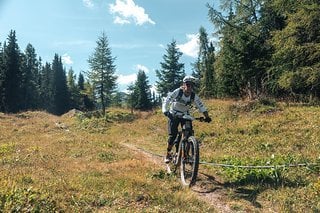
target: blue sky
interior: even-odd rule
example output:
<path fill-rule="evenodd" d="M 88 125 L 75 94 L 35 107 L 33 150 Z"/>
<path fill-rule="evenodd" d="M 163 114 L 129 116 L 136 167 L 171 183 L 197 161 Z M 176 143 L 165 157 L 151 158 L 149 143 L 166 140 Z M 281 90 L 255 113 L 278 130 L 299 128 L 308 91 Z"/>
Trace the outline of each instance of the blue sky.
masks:
<path fill-rule="evenodd" d="M 175 40 L 181 52 L 183 52 L 180 62 L 185 64 L 186 74 L 192 73 L 190 63 L 195 62 L 198 49 L 197 36 L 200 26 L 204 27 L 210 36 L 214 31 L 213 25 L 208 19 L 208 12 L 207 3 L 215 3 L 219 1 L 187 0 L 0 0 L 0 42 L 4 43 L 11 29 L 15 30 L 20 50 L 24 51 L 28 43 L 32 44 L 36 50 L 37 55 L 42 57 L 43 61 L 52 62 L 55 53 L 59 54 L 63 59 L 67 71 L 71 66 L 76 73 L 88 70 L 88 58 L 93 53 L 98 38 L 104 30 L 108 38 L 112 54 L 116 58 L 115 62 L 118 79 L 119 90 L 125 90 L 129 84 L 133 82 L 139 69 L 144 70 L 148 76 L 150 84 L 153 85 L 157 79 L 154 71 L 159 69 L 168 44 Z"/>

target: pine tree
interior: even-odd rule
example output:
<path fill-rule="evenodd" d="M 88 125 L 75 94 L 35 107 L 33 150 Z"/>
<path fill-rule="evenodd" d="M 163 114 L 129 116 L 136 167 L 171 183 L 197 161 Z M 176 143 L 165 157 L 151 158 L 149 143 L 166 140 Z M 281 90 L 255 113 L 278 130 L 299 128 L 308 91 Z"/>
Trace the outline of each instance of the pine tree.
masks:
<path fill-rule="evenodd" d="M 28 44 L 26 48 L 25 52 L 23 56 L 22 79 L 21 85 L 22 89 L 22 96 L 23 106 L 22 108 L 26 110 L 31 109 L 37 109 L 40 101 L 39 92 L 39 77 L 38 62 L 34 47 L 30 44 Z"/>
<path fill-rule="evenodd" d="M 267 71 L 266 75 L 262 82 L 264 91 L 268 96 L 279 97 L 287 95 L 286 91 L 281 88 L 278 83 L 279 77 L 281 74 L 279 71 L 279 69 L 273 66 L 272 57 L 273 52 L 274 48 L 271 41 L 272 37 L 275 32 L 283 30 L 286 25 L 286 21 L 287 17 L 281 10 L 282 6 L 281 7 L 277 7 L 274 1 L 270 0 L 265 2 L 261 8 L 260 12 L 261 14 L 260 24 L 261 26 L 261 36 L 265 41 L 264 47 L 266 52 L 264 63 L 265 61 L 265 66 Z M 289 6 L 284 4 L 285 8 L 291 8 Z M 287 4 L 291 1 L 286 1 Z"/>
<path fill-rule="evenodd" d="M 40 97 L 40 102 L 39 107 L 49 112 L 53 109 L 53 105 L 52 107 L 53 101 L 53 85 L 52 87 L 53 79 L 52 81 L 53 76 L 53 72 L 51 68 L 51 64 L 47 62 L 46 62 L 44 66 L 41 68 L 40 73 L 40 89 L 39 93 Z"/>
<path fill-rule="evenodd" d="M 78 81 L 77 85 L 79 90 L 81 91 L 84 90 L 84 77 L 82 73 L 80 72 L 79 74 Z"/>
<path fill-rule="evenodd" d="M 167 45 L 166 54 L 164 54 L 163 58 L 163 62 L 160 62 L 161 68 L 160 70 L 156 70 L 156 74 L 159 80 L 157 81 L 156 82 L 157 90 L 160 94 L 162 97 L 167 95 L 167 93 L 172 91 L 180 86 L 184 76 L 185 76 L 184 65 L 185 64 L 179 63 L 179 60 L 182 55 L 182 53 L 178 50 L 175 39 L 169 44 Z"/>
<path fill-rule="evenodd" d="M 118 92 L 113 93 L 112 98 L 112 106 L 115 107 L 120 107 L 120 109 L 123 105 L 124 100 L 125 102 L 126 93 L 117 91 Z"/>
<path fill-rule="evenodd" d="M 218 84 L 217 95 L 221 97 L 229 96 L 234 97 L 238 97 L 240 93 L 240 76 L 238 72 L 240 72 L 240 60 L 236 53 L 235 44 L 234 46 L 235 40 L 236 29 L 233 22 L 235 16 L 231 7 L 227 18 L 222 17 L 220 13 L 208 5 L 209 9 L 209 16 L 211 20 L 219 30 L 218 33 L 223 35 L 220 41 L 220 50 L 217 56 L 216 64 L 217 72 L 217 78 Z"/>
<path fill-rule="evenodd" d="M 66 73 L 63 67 L 62 61 L 60 57 L 56 54 L 55 53 L 54 59 L 52 63 L 52 72 L 53 76 L 51 85 L 51 89 L 53 92 L 53 99 L 52 108 L 50 112 L 57 115 L 61 115 L 69 110 L 70 96 L 68 90 L 66 77 Z"/>
<path fill-rule="evenodd" d="M 96 104 L 95 102 L 95 98 L 94 87 L 89 83 L 91 82 L 85 82 L 84 85 L 84 89 L 81 94 L 82 96 L 83 110 L 89 111 L 94 109 Z"/>
<path fill-rule="evenodd" d="M 154 91 L 152 91 L 152 107 L 155 108 L 161 105 L 161 98 L 159 94 L 158 94 Z"/>
<path fill-rule="evenodd" d="M 3 55 L 3 63 L 2 80 L 3 78 L 2 85 L 2 105 L 3 111 L 13 113 L 18 112 L 21 108 L 21 71 L 20 52 L 19 47 L 17 43 L 16 35 L 15 31 L 11 30 L 7 40 L 8 40 L 8 45 L 4 44 Z"/>
<path fill-rule="evenodd" d="M 137 99 L 137 95 L 135 91 L 135 86 L 134 84 L 130 84 L 127 89 L 129 94 L 128 93 L 127 100 L 128 101 L 126 101 L 129 108 L 131 109 L 131 113 L 133 113 L 134 108 L 136 99 Z"/>
<path fill-rule="evenodd" d="M 271 41 L 275 50 L 273 56 L 273 69 L 271 71 L 274 76 L 278 76 L 278 80 L 277 82 L 280 88 L 283 89 L 294 98 L 298 98 L 303 101 L 318 101 L 320 98 L 320 36 L 320 6 L 318 1 L 310 1 L 305 0 L 301 1 L 296 1 L 289 3 L 285 1 L 279 1 L 286 5 L 285 12 L 287 16 L 287 25 L 280 31 L 274 31 L 274 36 Z"/>
<path fill-rule="evenodd" d="M 71 67 L 68 72 L 67 79 L 68 90 L 70 95 L 70 108 L 73 109 L 79 109 L 80 101 L 80 92 L 79 88 L 76 84 L 75 82 L 76 80 L 76 75 L 75 75 L 73 70 L 72 67 Z"/>
<path fill-rule="evenodd" d="M 111 51 L 106 34 L 103 32 L 101 36 L 98 38 L 97 45 L 93 54 L 88 59 L 90 69 L 87 73 L 88 77 L 93 85 L 95 90 L 96 96 L 100 101 L 101 106 L 103 115 L 105 114 L 105 108 L 110 104 L 111 100 L 111 96 L 116 88 L 116 83 L 117 77 L 115 74 L 115 67 L 114 63 L 115 59 L 112 55 Z"/>
<path fill-rule="evenodd" d="M 4 112 L 5 108 L 4 110 L 4 83 L 5 79 L 4 66 L 4 56 L 3 49 L 1 43 L 0 44 L 0 112 Z"/>
<path fill-rule="evenodd" d="M 252 99 L 258 97 L 263 94 L 264 83 L 263 80 L 265 79 L 267 71 L 268 51 L 266 47 L 266 38 L 261 26 L 259 17 L 260 10 L 263 6 L 264 1 L 260 0 L 255 1 L 249 0 L 243 1 L 227 1 L 229 4 L 229 14 L 226 18 L 219 12 L 209 5 L 209 17 L 219 30 L 219 33 L 223 35 L 221 42 L 221 49 L 219 53 L 218 67 L 219 69 L 220 91 L 223 95 L 239 97 L 240 96 L 246 96 Z"/>
<path fill-rule="evenodd" d="M 86 83 L 83 75 L 80 71 L 78 79 L 77 88 L 79 92 L 79 109 L 85 111 L 93 110 L 95 106 L 94 99 L 94 93 L 93 88 L 88 81 Z"/>
<path fill-rule="evenodd" d="M 137 79 L 134 86 L 134 91 L 136 99 L 135 100 L 134 107 L 135 109 L 144 110 L 149 110 L 152 108 L 151 99 L 150 85 L 148 85 L 148 80 L 146 75 L 144 71 L 140 70 L 139 71 L 137 77 Z"/>
<path fill-rule="evenodd" d="M 200 90 L 199 94 L 207 98 L 211 98 L 215 96 L 216 92 L 215 91 L 215 72 L 214 68 L 215 58 L 214 46 L 213 46 L 212 42 L 209 42 L 208 35 L 206 31 L 202 26 L 199 31 L 199 39 L 200 43 L 199 48 L 199 52 L 197 65 L 198 75 L 200 78 Z"/>

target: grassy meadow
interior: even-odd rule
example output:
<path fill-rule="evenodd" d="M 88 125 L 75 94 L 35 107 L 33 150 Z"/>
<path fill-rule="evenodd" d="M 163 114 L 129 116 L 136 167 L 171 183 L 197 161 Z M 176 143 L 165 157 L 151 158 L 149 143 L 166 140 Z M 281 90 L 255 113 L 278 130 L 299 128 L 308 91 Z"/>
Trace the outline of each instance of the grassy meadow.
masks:
<path fill-rule="evenodd" d="M 70 112 L 60 117 L 41 112 L 24 112 L 17 114 L 0 114 L 0 212 L 218 212 L 224 211 L 216 206 L 228 206 L 228 210 L 235 212 L 320 212 L 320 180 L 319 175 L 320 151 L 320 108 L 262 101 L 258 102 L 237 102 L 225 100 L 209 100 L 205 102 L 214 121 L 209 124 L 194 122 L 195 135 L 201 140 L 200 156 L 201 162 L 205 162 L 237 165 L 293 165 L 300 163 L 309 165 L 298 167 L 275 167 L 271 169 L 242 169 L 201 164 L 199 170 L 200 174 L 196 186 L 191 189 L 182 187 L 177 176 L 166 174 L 163 158 L 158 156 L 165 154 L 166 142 L 166 119 L 158 109 L 152 112 L 136 112 L 132 115 L 129 110 L 109 109 L 105 118 L 98 118 L 92 115 Z M 205 197 L 218 195 L 218 199 L 205 199 Z"/>

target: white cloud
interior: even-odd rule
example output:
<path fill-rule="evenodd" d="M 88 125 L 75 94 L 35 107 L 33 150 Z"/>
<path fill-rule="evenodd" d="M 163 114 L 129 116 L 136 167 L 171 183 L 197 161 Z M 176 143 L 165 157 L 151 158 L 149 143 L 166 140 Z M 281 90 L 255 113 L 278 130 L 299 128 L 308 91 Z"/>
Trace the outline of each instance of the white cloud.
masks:
<path fill-rule="evenodd" d="M 135 70 L 139 71 L 140 70 L 144 71 L 146 73 L 150 72 L 149 71 L 149 69 L 143 65 L 139 64 L 135 65 Z"/>
<path fill-rule="evenodd" d="M 134 83 L 137 79 L 137 73 L 133 73 L 133 74 L 124 75 L 120 74 L 116 75 L 118 76 L 117 82 L 118 84 L 123 86 L 127 86 Z M 133 66 L 133 69 L 137 71 L 141 70 L 145 72 L 146 73 L 150 72 L 149 71 L 149 69 L 143 65 L 139 64 Z"/>
<path fill-rule="evenodd" d="M 190 56 L 194 58 L 196 58 L 198 56 L 199 48 L 199 35 L 197 34 L 187 34 L 187 37 L 188 41 L 186 43 L 178 45 L 177 46 L 180 51 L 186 55 Z"/>
<path fill-rule="evenodd" d="M 151 19 L 150 19 L 148 14 L 146 14 L 144 8 L 141 7 L 135 4 L 133 0 L 116 0 L 115 4 L 109 4 L 109 12 L 116 15 L 114 22 L 114 23 L 121 24 L 127 24 L 131 23 L 132 19 L 134 21 L 136 25 L 142 25 L 146 23 L 155 24 L 155 22 Z"/>
<path fill-rule="evenodd" d="M 127 85 L 135 82 L 137 78 L 137 75 L 136 74 L 124 75 L 120 74 L 119 76 L 118 74 L 118 78 L 117 80 L 118 84 L 123 85 Z"/>
<path fill-rule="evenodd" d="M 65 64 L 69 65 L 73 64 L 73 62 L 70 56 L 66 53 L 62 56 L 62 60 L 63 64 Z"/>
<path fill-rule="evenodd" d="M 114 19 L 114 23 L 117 24 L 122 24 L 120 25 L 126 24 L 130 24 L 130 21 L 124 19 L 118 16 L 117 15 Z"/>
<path fill-rule="evenodd" d="M 83 0 L 83 3 L 85 7 L 89 8 L 93 8 L 94 6 L 93 2 L 91 1 L 93 0 Z"/>

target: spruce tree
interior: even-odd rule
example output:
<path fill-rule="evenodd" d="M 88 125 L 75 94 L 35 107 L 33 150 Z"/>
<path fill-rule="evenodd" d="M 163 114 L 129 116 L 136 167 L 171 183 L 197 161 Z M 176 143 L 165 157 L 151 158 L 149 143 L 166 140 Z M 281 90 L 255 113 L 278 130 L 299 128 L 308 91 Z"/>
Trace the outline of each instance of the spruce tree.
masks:
<path fill-rule="evenodd" d="M 237 54 L 234 44 L 235 40 L 235 36 L 237 28 L 234 25 L 234 14 L 232 8 L 230 9 L 229 14 L 227 18 L 222 17 L 220 13 L 211 7 L 209 5 L 209 16 L 211 20 L 219 30 L 218 32 L 223 36 L 220 40 L 220 50 L 217 56 L 216 64 L 217 72 L 217 80 L 218 82 L 217 95 L 221 97 L 231 96 L 232 97 L 239 97 L 240 93 L 240 77 L 239 72 L 241 72 L 240 67 L 240 60 Z"/>
<path fill-rule="evenodd" d="M 4 112 L 5 108 L 4 110 L 4 83 L 5 79 L 4 66 L 4 56 L 3 49 L 1 43 L 0 44 L 0 111 L 3 112 Z"/>
<path fill-rule="evenodd" d="M 79 90 L 81 91 L 84 90 L 84 84 L 85 80 L 84 82 L 84 77 L 82 73 L 80 72 L 79 74 L 78 81 L 77 85 Z"/>
<path fill-rule="evenodd" d="M 160 70 L 156 70 L 156 75 L 159 79 L 160 80 L 156 81 L 157 90 L 161 95 L 163 97 L 167 95 L 167 93 L 172 91 L 180 86 L 184 76 L 185 76 L 184 64 L 179 62 L 179 60 L 182 55 L 182 53 L 178 50 L 175 39 L 169 44 L 167 45 L 166 54 L 164 54 L 163 58 L 163 62 L 160 62 L 161 68 Z"/>
<path fill-rule="evenodd" d="M 2 94 L 3 92 L 2 101 L 2 105 L 3 111 L 13 113 L 18 112 L 21 108 L 21 69 L 20 52 L 19 47 L 17 43 L 16 35 L 15 31 L 11 30 L 7 40 L 8 41 L 7 45 L 4 43 L 3 56 L 3 63 L 2 80 L 3 78 L 2 87 Z"/>
<path fill-rule="evenodd" d="M 130 84 L 127 89 L 129 94 L 128 93 L 127 100 L 128 101 L 126 101 L 129 108 L 131 109 L 131 113 L 133 113 L 134 108 L 136 101 L 137 97 L 137 93 L 135 91 L 135 86 L 134 84 Z"/>
<path fill-rule="evenodd" d="M 50 112 L 57 115 L 60 115 L 66 112 L 71 108 L 69 108 L 70 100 L 70 96 L 68 90 L 67 84 L 66 73 L 63 67 L 62 61 L 58 54 L 55 54 L 54 59 L 52 63 L 52 79 L 51 88 L 50 88 L 53 92 L 53 99 L 52 108 Z"/>
<path fill-rule="evenodd" d="M 148 85 L 148 79 L 144 71 L 140 70 L 139 71 L 137 77 L 137 79 L 134 86 L 135 87 L 134 91 L 136 99 L 135 98 L 135 103 L 134 107 L 135 109 L 144 110 L 150 110 L 152 107 L 151 98 L 150 85 Z"/>
<path fill-rule="evenodd" d="M 90 82 L 85 82 L 85 80 L 83 74 L 80 72 L 79 74 L 77 86 L 79 93 L 79 109 L 84 111 L 93 110 L 94 108 L 94 94 L 92 86 L 88 83 Z"/>
<path fill-rule="evenodd" d="M 126 96 L 126 93 L 117 91 L 118 92 L 115 92 L 112 96 L 112 106 L 115 107 L 122 107 Z"/>
<path fill-rule="evenodd" d="M 110 105 L 112 94 L 116 88 L 116 83 L 117 77 L 115 74 L 115 67 L 114 63 L 115 59 L 112 55 L 111 51 L 106 34 L 103 32 L 101 36 L 98 39 L 96 43 L 97 45 L 93 54 L 88 59 L 90 69 L 87 73 L 88 77 L 90 81 L 94 87 L 96 96 L 100 101 L 99 103 L 101 106 L 103 116 L 105 113 L 105 108 Z"/>
<path fill-rule="evenodd" d="M 94 87 L 89 83 L 91 82 L 84 82 L 84 89 L 81 93 L 83 98 L 83 110 L 87 111 L 90 110 L 94 110 L 95 108 L 96 103 L 95 100 L 95 96 Z"/>
<path fill-rule="evenodd" d="M 270 0 L 265 2 L 260 10 L 261 14 L 260 24 L 261 26 L 261 35 L 265 42 L 264 46 L 266 55 L 264 60 L 267 72 L 266 76 L 263 80 L 263 89 L 265 93 L 269 96 L 277 97 L 286 96 L 287 92 L 280 87 L 278 83 L 279 77 L 281 74 L 279 69 L 275 66 L 273 66 L 273 62 L 272 55 L 274 51 L 274 46 L 273 48 L 271 40 L 273 36 L 277 31 L 281 31 L 286 25 L 286 21 L 287 17 L 286 17 L 285 13 L 281 12 L 282 7 L 277 7 L 274 1 Z M 284 4 L 285 8 L 291 8 L 285 5 Z M 289 0 L 285 3 L 289 4 Z"/>
<path fill-rule="evenodd" d="M 223 95 L 239 97 L 240 96 L 246 96 L 251 99 L 256 98 L 263 94 L 264 82 L 267 72 L 267 68 L 268 54 L 266 46 L 266 38 L 260 22 L 260 10 L 263 6 L 264 1 L 260 0 L 254 1 L 228 1 L 229 5 L 229 15 L 225 18 L 222 13 L 209 6 L 209 15 L 210 19 L 215 25 L 219 29 L 219 33 L 223 35 L 221 41 L 221 49 L 219 53 L 219 58 L 218 63 L 220 84 Z"/>
<path fill-rule="evenodd" d="M 208 35 L 206 31 L 202 26 L 199 31 L 199 52 L 197 65 L 198 75 L 200 78 L 200 90 L 199 94 L 207 98 L 211 98 L 215 96 L 216 92 L 215 91 L 216 84 L 215 86 L 215 72 L 214 68 L 215 58 L 214 46 L 213 46 L 212 42 L 209 42 Z"/>
<path fill-rule="evenodd" d="M 320 4 L 316 1 L 309 1 L 308 0 L 291 2 L 279 1 L 286 4 L 283 12 L 287 15 L 287 24 L 282 30 L 274 31 L 274 36 L 271 40 L 274 48 L 273 59 L 273 66 L 269 73 L 276 77 L 277 83 L 279 87 L 287 92 L 293 99 L 301 99 L 298 101 L 318 101 L 320 98 L 320 36 Z"/>
<path fill-rule="evenodd" d="M 51 68 L 51 64 L 47 62 L 46 62 L 44 66 L 41 67 L 40 74 L 40 93 L 39 91 L 40 98 L 40 102 L 39 107 L 49 112 L 53 109 L 53 85 L 52 87 L 53 79 L 52 81 L 53 76 L 53 72 Z"/>
<path fill-rule="evenodd" d="M 68 90 L 70 95 L 70 108 L 73 109 L 79 109 L 80 101 L 80 92 L 79 88 L 76 84 L 75 82 L 76 80 L 76 75 L 75 75 L 73 70 L 72 67 L 71 67 L 68 72 L 67 79 Z"/>
<path fill-rule="evenodd" d="M 26 48 L 25 52 L 23 56 L 22 77 L 21 88 L 22 86 L 22 96 L 23 106 L 22 108 L 26 110 L 39 108 L 38 107 L 40 101 L 39 98 L 39 77 L 38 62 L 34 47 L 30 44 L 28 44 Z"/>

